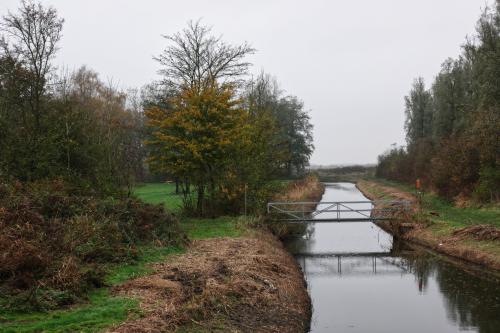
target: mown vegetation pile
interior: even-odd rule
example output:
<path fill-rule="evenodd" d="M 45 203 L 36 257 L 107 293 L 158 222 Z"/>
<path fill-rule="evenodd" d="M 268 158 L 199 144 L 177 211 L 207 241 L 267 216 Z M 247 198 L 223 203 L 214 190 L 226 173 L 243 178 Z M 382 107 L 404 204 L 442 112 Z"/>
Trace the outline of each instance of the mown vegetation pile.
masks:
<path fill-rule="evenodd" d="M 115 288 L 120 295 L 139 297 L 145 316 L 125 323 L 110 332 L 213 332 L 217 331 L 232 332 L 306 332 L 310 316 L 310 302 L 301 273 L 293 257 L 289 255 L 279 242 L 267 233 L 259 233 L 257 237 L 221 238 L 198 240 L 194 242 L 189 252 L 174 259 L 170 262 L 155 265 L 153 274 L 129 282 Z"/>

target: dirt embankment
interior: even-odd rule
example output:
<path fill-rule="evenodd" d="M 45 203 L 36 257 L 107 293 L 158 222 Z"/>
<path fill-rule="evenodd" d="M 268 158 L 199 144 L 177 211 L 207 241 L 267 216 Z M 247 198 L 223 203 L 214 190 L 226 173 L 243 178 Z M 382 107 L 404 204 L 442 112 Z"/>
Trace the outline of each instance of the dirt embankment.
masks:
<path fill-rule="evenodd" d="M 372 200 L 392 198 L 390 199 L 410 200 L 412 208 L 410 212 L 401 219 L 390 221 L 379 222 L 378 225 L 385 230 L 402 239 L 408 241 L 427 247 L 437 252 L 459 259 L 490 268 L 496 270 L 500 270 L 500 256 L 480 247 L 478 241 L 498 241 L 500 238 L 500 231 L 495 227 L 488 225 L 476 225 L 463 228 L 459 228 L 449 233 L 437 233 L 433 231 L 429 222 L 418 213 L 420 210 L 416 197 L 410 193 L 402 191 L 398 189 L 371 181 L 362 180 L 356 184 L 357 188 L 367 197 Z M 379 206 L 375 208 L 384 208 Z M 432 214 L 436 212 L 428 212 Z"/>
<path fill-rule="evenodd" d="M 130 281 L 116 288 L 116 294 L 137 297 L 140 301 L 140 306 L 144 313 L 141 318 L 129 321 L 108 332 L 173 332 L 177 330 L 203 332 L 305 332 L 309 324 L 310 316 L 310 301 L 301 271 L 294 259 L 269 232 L 259 231 L 252 236 L 237 238 L 219 238 L 194 241 L 186 253 L 174 257 L 167 262 L 155 264 L 153 274 Z"/>

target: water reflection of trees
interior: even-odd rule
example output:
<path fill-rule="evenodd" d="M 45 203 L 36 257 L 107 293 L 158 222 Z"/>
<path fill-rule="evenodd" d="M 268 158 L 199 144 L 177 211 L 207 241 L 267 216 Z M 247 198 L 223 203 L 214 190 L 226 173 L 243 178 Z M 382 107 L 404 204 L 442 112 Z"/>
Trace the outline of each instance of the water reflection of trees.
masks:
<path fill-rule="evenodd" d="M 408 249 L 404 243 L 394 241 L 393 246 L 393 252 L 401 256 L 403 260 L 408 272 L 410 272 L 414 275 L 417 282 L 418 288 L 421 293 L 424 293 L 427 289 L 428 284 L 430 275 L 434 269 L 432 264 L 429 260 L 428 256 L 424 252 L 412 249 Z"/>
<path fill-rule="evenodd" d="M 478 328 L 479 332 L 486 333 L 500 331 L 500 281 L 494 278 L 487 278 L 469 273 L 460 268 L 421 251 L 416 251 L 409 253 L 401 254 L 403 257 L 407 266 L 417 279 L 420 291 L 425 291 L 428 285 L 429 278 L 433 277 L 436 281 L 443 298 L 447 313 L 449 319 L 457 324 L 462 329 Z"/>
<path fill-rule="evenodd" d="M 412 274 L 415 278 L 420 292 L 425 293 L 428 289 L 431 281 L 435 280 L 446 310 L 448 319 L 462 329 L 472 329 L 483 333 L 500 332 L 500 280 L 493 277 L 489 277 L 484 273 L 473 274 L 455 265 L 431 255 L 426 251 L 410 248 L 405 245 L 394 241 L 391 255 L 379 257 L 380 268 L 385 267 L 396 266 L 403 272 Z M 360 266 L 367 267 L 371 262 L 367 256 L 341 258 L 336 256 L 327 258 L 303 257 L 299 260 L 306 274 L 354 275 L 369 274 L 369 271 L 359 270 Z M 341 271 L 337 264 L 338 259 L 343 261 L 344 267 Z M 387 268 L 375 274 L 383 274 L 392 273 Z M 308 247 L 311 243 L 306 239 L 300 246 Z"/>

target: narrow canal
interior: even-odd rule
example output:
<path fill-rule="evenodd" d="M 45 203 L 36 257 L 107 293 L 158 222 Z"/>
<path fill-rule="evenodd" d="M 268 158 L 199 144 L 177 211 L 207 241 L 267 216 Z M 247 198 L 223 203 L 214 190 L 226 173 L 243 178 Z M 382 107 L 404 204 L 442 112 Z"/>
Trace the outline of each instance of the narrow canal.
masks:
<path fill-rule="evenodd" d="M 310 223 L 304 236 L 289 242 L 288 246 L 302 267 L 306 278 L 313 305 L 311 332 L 317 333 L 368 332 L 500 332 L 500 281 L 487 273 L 463 269 L 421 249 L 412 248 L 407 245 L 394 243 L 392 236 L 370 222 L 351 222 L 339 223 Z M 352 183 L 328 183 L 321 201 L 353 201 L 368 200 Z M 317 209 L 324 208 L 320 204 Z"/>

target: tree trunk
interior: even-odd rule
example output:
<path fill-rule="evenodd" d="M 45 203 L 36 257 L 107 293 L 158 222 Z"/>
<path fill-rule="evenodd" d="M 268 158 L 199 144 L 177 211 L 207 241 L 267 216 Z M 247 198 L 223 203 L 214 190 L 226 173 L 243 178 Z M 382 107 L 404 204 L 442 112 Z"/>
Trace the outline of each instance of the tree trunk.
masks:
<path fill-rule="evenodd" d="M 199 184 L 197 190 L 197 211 L 199 216 L 203 216 L 204 211 L 203 213 L 204 194 L 204 186 L 203 184 Z"/>

